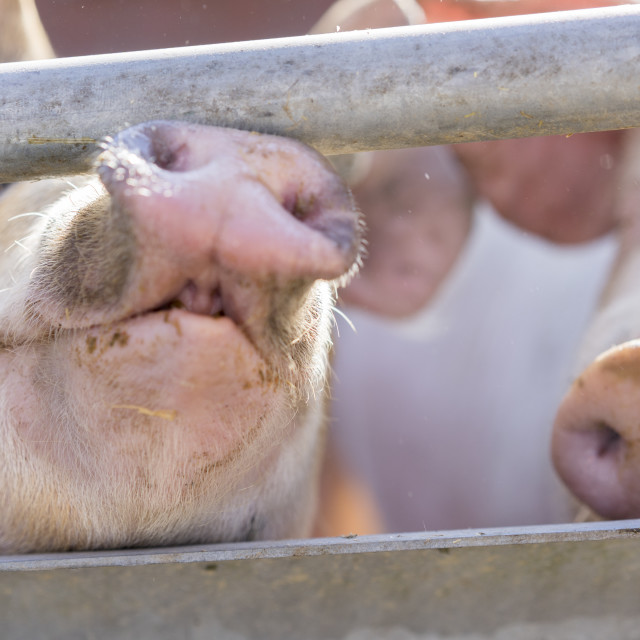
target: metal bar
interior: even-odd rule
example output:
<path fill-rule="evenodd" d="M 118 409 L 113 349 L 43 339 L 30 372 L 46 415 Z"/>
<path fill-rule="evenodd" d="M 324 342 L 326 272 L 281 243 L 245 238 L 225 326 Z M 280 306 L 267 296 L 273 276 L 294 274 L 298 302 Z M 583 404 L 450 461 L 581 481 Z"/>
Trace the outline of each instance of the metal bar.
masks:
<path fill-rule="evenodd" d="M 640 520 L 567 525 L 402 534 L 349 539 L 325 539 L 145 550 L 0 557 L 0 615 L 2 640 L 76 638 L 144 639 L 193 638 L 307 640 L 391 638 L 410 640 L 511 638 L 636 638 L 640 622 Z"/>
<path fill-rule="evenodd" d="M 72 569 L 113 566 L 135 566 L 151 564 L 209 562 L 357 554 L 406 551 L 420 549 L 441 549 L 566 542 L 577 542 L 633 538 L 640 539 L 640 519 L 636 520 L 610 521 L 533 526 L 390 534 L 260 542 L 245 542 L 153 549 L 145 548 L 124 550 L 14 555 L 0 555 L 0 571 L 39 571 L 65 568 Z"/>
<path fill-rule="evenodd" d="M 640 5 L 432 25 L 79 58 L 0 65 L 0 182 L 87 171 L 96 140 L 136 123 L 163 117 L 296 136 L 327 155 L 364 150 L 614 129 L 640 126 Z"/>

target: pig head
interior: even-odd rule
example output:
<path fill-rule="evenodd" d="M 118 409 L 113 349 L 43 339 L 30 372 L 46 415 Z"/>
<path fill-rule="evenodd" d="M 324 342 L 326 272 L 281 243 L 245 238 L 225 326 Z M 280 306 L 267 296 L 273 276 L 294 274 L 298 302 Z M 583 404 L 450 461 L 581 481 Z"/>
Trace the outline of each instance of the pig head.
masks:
<path fill-rule="evenodd" d="M 104 142 L 95 175 L 12 185 L 0 198 L 0 372 L 0 553 L 196 543 L 307 535 L 314 511 L 335 287 L 357 268 L 362 226 L 349 191 L 323 158 L 298 142 L 254 133 L 171 122 L 140 124 Z"/>
<path fill-rule="evenodd" d="M 625 131 L 625 141 L 615 198 L 615 211 L 620 239 L 619 253 L 601 300 L 600 307 L 583 341 L 576 368 L 577 374 L 557 413 L 552 442 L 552 453 L 555 466 L 561 477 L 577 496 L 600 515 L 609 518 L 640 518 L 640 215 L 640 136 L 638 130 Z"/>
<path fill-rule="evenodd" d="M 322 159 L 295 142 L 250 133 L 174 123 L 150 123 L 125 132 L 106 144 L 99 167 L 100 178 L 12 186 L 1 200 L 2 293 L 0 331 L 2 336 L 0 406 L 2 512 L 0 549 L 7 551 L 109 547 L 303 535 L 314 510 L 314 488 L 331 323 L 333 281 L 347 274 L 357 260 L 361 227 L 348 190 Z"/>

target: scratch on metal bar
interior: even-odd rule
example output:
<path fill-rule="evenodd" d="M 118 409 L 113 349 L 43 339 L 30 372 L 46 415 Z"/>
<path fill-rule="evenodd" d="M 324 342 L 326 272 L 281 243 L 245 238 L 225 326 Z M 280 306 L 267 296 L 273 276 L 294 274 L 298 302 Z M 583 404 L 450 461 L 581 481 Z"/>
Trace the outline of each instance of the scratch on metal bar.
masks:
<path fill-rule="evenodd" d="M 97 140 L 92 138 L 64 138 L 48 137 L 32 136 L 26 141 L 30 144 L 93 144 L 97 143 Z"/>

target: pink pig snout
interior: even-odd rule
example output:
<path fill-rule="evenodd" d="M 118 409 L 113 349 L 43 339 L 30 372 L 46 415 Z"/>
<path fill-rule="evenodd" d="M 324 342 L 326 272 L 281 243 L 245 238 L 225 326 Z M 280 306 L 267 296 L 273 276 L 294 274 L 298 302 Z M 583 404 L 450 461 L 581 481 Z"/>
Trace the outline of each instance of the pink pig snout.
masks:
<path fill-rule="evenodd" d="M 360 229 L 351 194 L 323 158 L 298 142 L 255 133 L 172 122 L 151 122 L 128 129 L 106 143 L 100 159 L 99 175 L 116 204 L 134 216 L 144 243 L 155 242 L 161 244 L 168 257 L 177 254 L 194 263 L 200 256 L 209 261 L 213 257 L 222 267 L 239 271 L 251 277 L 270 275 L 312 279 L 334 279 L 344 274 L 355 261 L 360 246 Z M 215 201 L 210 197 L 214 189 L 217 195 Z"/>
<path fill-rule="evenodd" d="M 565 397 L 556 417 L 552 442 L 552 456 L 557 471 L 576 496 L 604 517 L 618 519 L 639 517 L 640 510 L 640 341 L 634 340 L 610 349 L 599 357 L 578 377 Z"/>

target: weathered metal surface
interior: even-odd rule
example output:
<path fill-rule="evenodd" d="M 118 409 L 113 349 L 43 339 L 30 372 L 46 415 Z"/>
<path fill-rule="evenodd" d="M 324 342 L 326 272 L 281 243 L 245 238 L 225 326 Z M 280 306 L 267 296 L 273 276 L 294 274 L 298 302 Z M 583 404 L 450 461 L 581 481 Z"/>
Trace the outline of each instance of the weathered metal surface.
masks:
<path fill-rule="evenodd" d="M 353 640 L 379 638 L 398 640 L 446 638 L 559 639 L 640 638 L 640 521 L 542 527 L 405 534 L 349 539 L 327 539 L 104 553 L 84 553 L 0 558 L 0 636 L 5 640 L 104 638 L 119 640 L 215 638 L 219 640 L 261 639 Z"/>
<path fill-rule="evenodd" d="M 157 118 L 171 118 L 295 136 L 328 155 L 363 150 L 612 129 L 640 126 L 640 5 L 609 8 L 432 25 L 123 54 L 0 65 L 0 182 L 88 170 L 95 140 L 136 123 Z"/>

